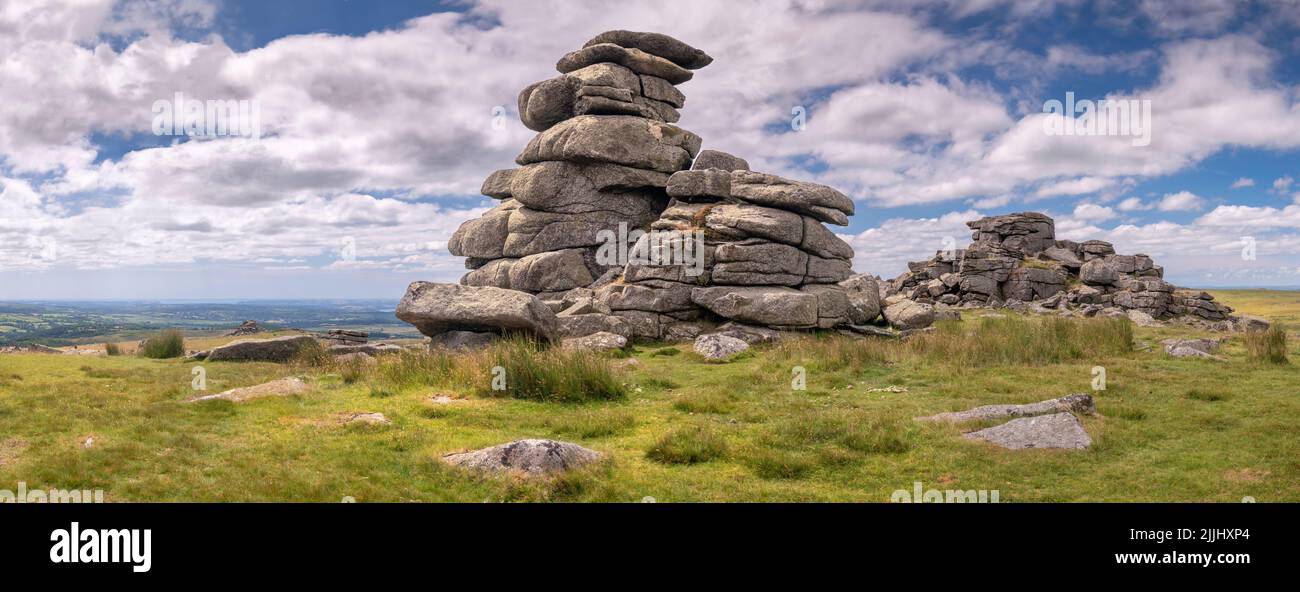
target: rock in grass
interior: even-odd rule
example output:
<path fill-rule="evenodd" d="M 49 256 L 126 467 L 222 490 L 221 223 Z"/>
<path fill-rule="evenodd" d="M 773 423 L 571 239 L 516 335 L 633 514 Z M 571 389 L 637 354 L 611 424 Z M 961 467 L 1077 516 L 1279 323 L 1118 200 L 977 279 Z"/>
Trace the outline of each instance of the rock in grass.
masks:
<path fill-rule="evenodd" d="M 1088 393 L 1074 393 L 1062 397 L 1025 405 L 986 405 L 963 411 L 942 413 L 934 415 L 916 418 L 919 421 L 948 422 L 956 423 L 979 420 L 987 420 L 1022 417 L 1068 412 L 1091 414 L 1095 412 L 1095 403 Z"/>
<path fill-rule="evenodd" d="M 1085 449 L 1091 446 L 1092 441 L 1077 418 L 1071 413 L 1064 412 L 1055 414 L 1015 419 L 1001 425 L 965 434 L 965 438 L 983 440 L 1007 449 Z"/>
<path fill-rule="evenodd" d="M 308 390 L 308 386 L 302 379 L 295 377 L 288 377 L 257 385 L 232 389 L 220 393 L 189 398 L 184 402 L 195 402 L 211 400 L 227 400 L 233 402 L 241 402 L 253 399 L 274 396 L 288 396 L 302 393 Z"/>
<path fill-rule="evenodd" d="M 921 329 L 930 326 L 935 320 L 933 308 L 929 305 L 905 299 L 885 307 L 883 314 L 892 327 L 901 331 Z"/>
<path fill-rule="evenodd" d="M 699 336 L 694 343 L 694 350 L 705 358 L 711 360 L 718 360 L 725 359 L 749 349 L 749 344 L 739 338 L 716 333 Z"/>
<path fill-rule="evenodd" d="M 592 463 L 600 458 L 602 454 L 572 443 L 541 439 L 525 439 L 487 448 L 468 452 L 448 454 L 442 457 L 442 461 L 477 473 L 494 474 L 516 472 L 532 477 L 560 473 Z"/>
<path fill-rule="evenodd" d="M 296 335 L 260 340 L 241 340 L 211 349 L 207 356 L 206 361 L 260 361 L 283 362 L 289 361 L 305 347 L 309 346 L 316 341 L 314 337 L 307 335 Z"/>
<path fill-rule="evenodd" d="M 1127 317 L 1138 326 L 1143 327 L 1160 327 L 1165 326 L 1161 322 L 1156 320 L 1153 316 L 1145 312 L 1137 310 L 1127 310 Z"/>
<path fill-rule="evenodd" d="M 384 414 L 375 412 L 360 412 L 356 413 L 345 414 L 342 422 L 348 425 L 364 424 L 369 425 L 386 425 L 392 422 Z"/>

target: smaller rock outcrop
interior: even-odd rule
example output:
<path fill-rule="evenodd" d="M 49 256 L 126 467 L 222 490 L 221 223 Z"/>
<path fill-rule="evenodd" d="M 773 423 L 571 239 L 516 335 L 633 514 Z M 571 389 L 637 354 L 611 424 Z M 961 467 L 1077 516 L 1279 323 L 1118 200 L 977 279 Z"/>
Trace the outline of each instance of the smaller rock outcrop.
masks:
<path fill-rule="evenodd" d="M 239 336 L 259 333 L 265 330 L 254 320 L 246 320 L 239 326 L 227 334 L 229 336 Z"/>

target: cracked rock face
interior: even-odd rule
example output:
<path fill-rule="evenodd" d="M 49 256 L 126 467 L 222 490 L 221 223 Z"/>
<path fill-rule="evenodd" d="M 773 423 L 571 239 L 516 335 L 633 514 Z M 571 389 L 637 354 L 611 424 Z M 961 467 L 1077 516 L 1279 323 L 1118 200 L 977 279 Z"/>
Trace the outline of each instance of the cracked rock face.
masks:
<path fill-rule="evenodd" d="M 442 457 L 443 462 L 478 473 L 495 474 L 515 472 L 530 476 L 541 476 L 557 474 L 587 465 L 599 459 L 602 454 L 572 443 L 541 439 L 525 439 L 469 452 L 449 454 Z"/>

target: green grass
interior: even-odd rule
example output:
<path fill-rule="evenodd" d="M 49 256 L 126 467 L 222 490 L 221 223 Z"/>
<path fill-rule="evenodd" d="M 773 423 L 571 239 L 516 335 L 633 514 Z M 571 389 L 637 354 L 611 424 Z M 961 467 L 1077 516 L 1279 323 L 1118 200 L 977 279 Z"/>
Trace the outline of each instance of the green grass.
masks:
<path fill-rule="evenodd" d="M 1287 345 L 1287 333 L 1284 326 L 1279 323 L 1274 323 L 1266 331 L 1249 331 L 1245 336 L 1248 358 L 1252 361 L 1271 364 L 1288 364 Z"/>
<path fill-rule="evenodd" d="M 109 343 L 104 344 L 105 354 L 109 356 L 115 356 L 122 355 L 122 351 L 120 346 L 116 343 L 109 342 Z"/>
<path fill-rule="evenodd" d="M 648 459 L 665 464 L 693 464 L 706 462 L 724 457 L 728 449 L 725 439 L 714 429 L 698 425 L 676 428 L 661 437 L 645 452 Z"/>
<path fill-rule="evenodd" d="M 140 354 L 146 358 L 161 359 L 181 357 L 185 355 L 185 342 L 183 334 L 177 330 L 165 330 L 146 339 L 140 348 Z"/>
<path fill-rule="evenodd" d="M 1129 348 L 1118 325 L 1013 315 L 991 320 L 972 310 L 964 320 L 903 341 L 850 339 L 829 333 L 753 347 L 753 356 L 719 365 L 655 351 L 689 351 L 689 346 L 637 345 L 630 353 L 638 365 L 599 355 L 567 356 L 514 341 L 478 354 L 447 355 L 416 351 L 381 357 L 349 378 L 331 359 L 292 364 L 204 362 L 209 393 L 301 374 L 312 388 L 299 396 L 190 404 L 193 361 L 132 356 L 58 356 L 26 354 L 0 356 L 0 444 L 12 442 L 0 467 L 0 487 L 104 489 L 109 501 L 338 501 L 346 495 L 361 501 L 636 501 L 650 495 L 660 501 L 888 501 L 892 492 L 922 481 L 926 487 L 999 490 L 1003 502 L 1096 501 L 1300 501 L 1300 443 L 1293 431 L 1300 418 L 1300 367 L 1250 361 L 1245 336 L 1231 333 L 1219 352 L 1227 361 L 1168 358 L 1157 344 L 1161 339 L 1207 335 L 1185 326 L 1133 329 L 1132 341 L 1156 345 L 1146 350 Z M 1108 389 L 1094 393 L 1100 415 L 1082 420 L 1096 443 L 1089 451 L 1005 451 L 961 438 L 962 427 L 915 423 L 913 417 L 995 403 L 1027 403 L 1090 389 L 1094 366 L 1106 368 Z M 607 453 L 608 463 L 560 479 L 532 482 L 468 477 L 436 460 L 446 453 L 489 446 L 521 438 L 557 438 Z M 1300 314 L 1300 294 L 1247 293 L 1245 300 L 1283 317 Z M 508 370 L 536 373 L 514 392 L 491 390 L 492 367 L 502 361 Z M 359 412 L 382 412 L 393 424 L 346 428 L 338 417 Z M 796 365 L 806 372 L 805 389 L 791 388 Z M 1292 332 L 1286 344 L 1290 358 L 1300 354 L 1300 340 Z M 1230 294 L 1223 299 L 1243 312 L 1254 312 Z M 433 404 L 436 395 L 451 395 L 455 403 Z M 574 368 L 579 380 L 553 378 Z M 93 433 L 97 444 L 87 450 L 80 442 Z M 906 392 L 868 391 L 889 386 L 905 387 Z"/>

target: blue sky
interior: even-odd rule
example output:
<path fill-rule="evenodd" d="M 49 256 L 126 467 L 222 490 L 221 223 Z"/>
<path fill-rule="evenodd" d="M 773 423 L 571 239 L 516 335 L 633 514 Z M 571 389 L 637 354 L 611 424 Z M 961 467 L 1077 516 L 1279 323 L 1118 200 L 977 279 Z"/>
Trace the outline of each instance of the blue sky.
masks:
<path fill-rule="evenodd" d="M 688 99 L 680 125 L 703 136 L 705 145 L 746 157 L 757 170 L 833 185 L 858 201 L 858 213 L 840 233 L 856 247 L 855 271 L 891 277 L 942 247 L 945 237 L 968 240 L 963 221 L 982 215 L 1031 210 L 1052 214 L 1062 238 L 1112 240 L 1122 252 L 1150 253 L 1183 286 L 1300 286 L 1300 40 L 1300 7 L 1292 2 L 1113 2 L 988 0 L 912 2 L 504 2 L 156 0 L 152 2 L 37 0 L 0 9 L 0 44 L 0 98 L 9 106 L 0 121 L 0 298 L 240 298 L 397 297 L 413 279 L 453 281 L 465 270 L 444 246 L 456 226 L 493 205 L 476 190 L 488 172 L 506 167 L 533 134 L 517 122 L 513 96 L 526 84 L 555 75 L 553 61 L 603 29 L 628 28 L 669 32 L 711 53 L 716 61 L 681 87 Z M 256 100 L 267 132 L 263 138 L 190 141 L 152 133 L 150 105 L 177 92 L 199 99 Z M 1042 131 L 1043 104 L 1071 92 L 1081 99 L 1149 100 L 1153 142 L 1136 148 L 1124 138 L 1047 137 Z M 792 106 L 809 113 L 805 131 L 789 129 Z M 1257 244 L 1256 260 L 1239 255 L 1247 237 Z M 506 110 L 505 125 L 492 125 L 496 107 Z"/>

